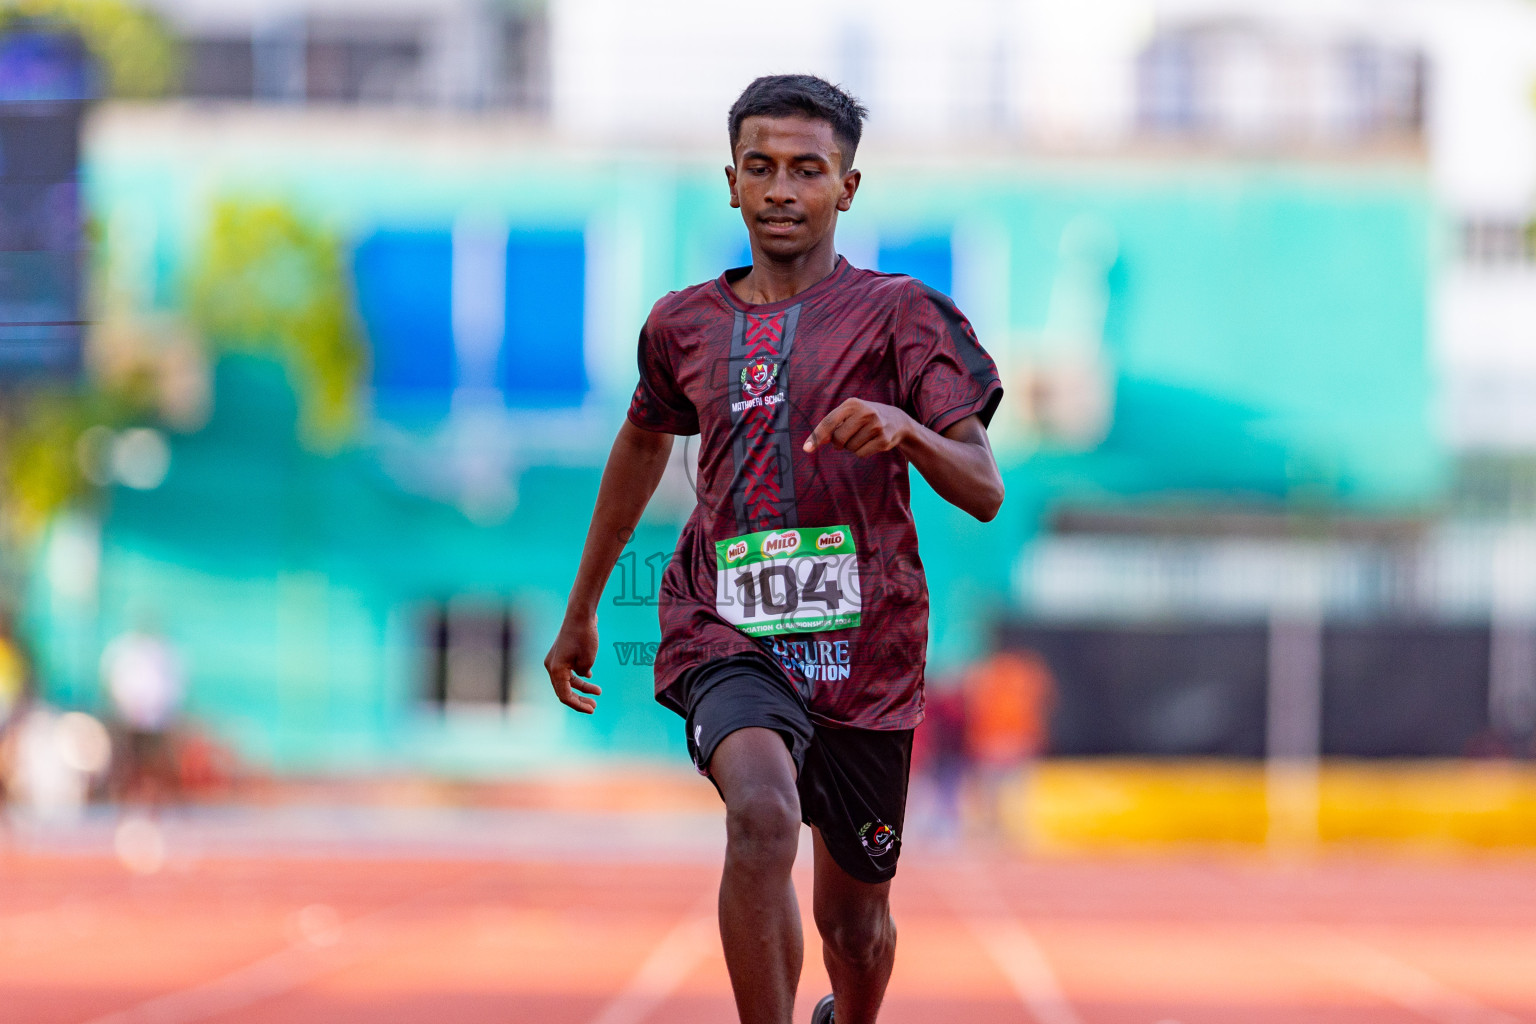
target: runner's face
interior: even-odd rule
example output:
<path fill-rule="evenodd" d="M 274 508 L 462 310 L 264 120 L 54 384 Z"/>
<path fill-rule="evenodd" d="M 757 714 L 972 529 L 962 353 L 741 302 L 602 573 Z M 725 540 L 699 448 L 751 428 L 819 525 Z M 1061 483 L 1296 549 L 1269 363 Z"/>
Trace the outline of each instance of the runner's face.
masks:
<path fill-rule="evenodd" d="M 726 168 L 733 207 L 739 207 L 752 238 L 755 252 L 777 260 L 788 260 L 803 256 L 823 245 L 831 247 L 837 213 L 849 209 L 860 179 L 858 170 L 843 171 L 843 156 L 829 122 L 799 116 L 781 117 L 753 116 L 743 121 L 735 154 L 736 166 Z"/>

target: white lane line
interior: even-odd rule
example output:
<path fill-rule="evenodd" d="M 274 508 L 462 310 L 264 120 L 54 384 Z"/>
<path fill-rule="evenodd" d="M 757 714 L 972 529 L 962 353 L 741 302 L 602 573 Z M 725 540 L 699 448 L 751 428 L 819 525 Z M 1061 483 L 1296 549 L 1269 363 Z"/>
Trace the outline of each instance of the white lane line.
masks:
<path fill-rule="evenodd" d="M 1069 1001 L 1047 956 L 1035 936 L 1009 908 L 984 866 L 976 861 L 970 861 L 947 875 L 952 880 L 943 893 L 1009 982 L 1021 1002 L 1038 1024 L 1082 1024 L 1081 1019 Z"/>
<path fill-rule="evenodd" d="M 1521 1024 L 1520 1018 L 1487 1006 L 1470 996 L 1447 985 L 1428 973 L 1401 960 L 1372 945 L 1320 926 L 1309 935 L 1305 943 L 1287 947 L 1288 955 L 1325 974 L 1353 985 L 1438 1024 Z"/>
<path fill-rule="evenodd" d="M 326 950 L 290 947 L 204 984 L 150 999 L 131 1007 L 92 1019 L 86 1024 L 191 1024 L 248 1007 L 265 1000 L 286 993 L 323 974 L 349 966 L 383 945 L 376 941 L 347 943 L 344 947 Z"/>
<path fill-rule="evenodd" d="M 340 924 L 332 934 L 319 936 L 319 942 L 305 939 L 208 982 L 148 999 L 129 1007 L 90 1019 L 84 1024 L 194 1024 L 288 993 L 312 980 L 348 967 L 380 952 L 399 938 L 387 928 L 392 922 L 445 896 L 482 883 L 489 876 L 480 874 Z"/>
<path fill-rule="evenodd" d="M 665 1000 L 669 998 L 715 947 L 718 940 L 715 893 L 711 891 L 707 899 L 688 911 L 653 951 L 622 990 L 593 1018 L 591 1024 L 642 1024 Z"/>
<path fill-rule="evenodd" d="M 967 923 L 994 961 L 1010 982 L 1021 1001 L 1039 1024 L 1082 1024 L 1081 1019 L 1069 1003 L 1043 950 L 1031 932 L 1015 919 L 968 916 Z"/>

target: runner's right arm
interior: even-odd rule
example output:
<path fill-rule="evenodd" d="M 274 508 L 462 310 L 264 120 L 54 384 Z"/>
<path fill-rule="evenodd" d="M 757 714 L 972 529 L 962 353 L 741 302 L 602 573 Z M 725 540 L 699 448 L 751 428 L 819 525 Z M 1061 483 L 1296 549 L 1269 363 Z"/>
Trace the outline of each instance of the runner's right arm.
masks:
<path fill-rule="evenodd" d="M 601 694 L 601 688 L 589 679 L 598 650 L 597 607 L 607 580 L 661 479 L 673 446 L 673 435 L 643 429 L 626 419 L 614 442 L 602 476 L 599 492 L 562 626 L 544 662 L 558 699 L 573 710 L 591 715 L 596 709 L 593 697 Z"/>

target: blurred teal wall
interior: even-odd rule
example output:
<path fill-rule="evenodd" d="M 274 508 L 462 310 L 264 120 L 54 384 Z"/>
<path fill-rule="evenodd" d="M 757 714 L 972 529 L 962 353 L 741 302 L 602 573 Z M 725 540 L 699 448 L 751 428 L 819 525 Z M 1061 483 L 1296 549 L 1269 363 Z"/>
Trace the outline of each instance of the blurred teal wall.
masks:
<path fill-rule="evenodd" d="M 173 438 L 170 476 L 154 491 L 113 490 L 99 522 L 101 570 L 95 597 L 69 596 L 42 563 L 28 620 L 48 690 L 64 704 L 96 706 L 99 646 L 138 617 L 152 616 L 185 653 L 193 682 L 190 709 L 254 762 L 284 771 L 514 771 L 610 756 L 683 757 L 679 722 L 651 702 L 649 667 L 619 664 L 611 641 L 655 641 L 655 607 L 604 604 L 598 678 L 606 689 L 596 718 L 569 715 L 548 696 L 540 662 L 559 620 L 607 446 L 633 382 L 633 334 L 656 295 L 716 274 L 742 251 L 743 232 L 716 165 L 618 153 L 574 155 L 541 149 L 448 155 L 428 150 L 305 153 L 296 145 L 217 153 L 155 141 L 91 152 L 85 186 L 96 219 L 154 225 L 145 295 L 175 310 L 211 201 L 224 197 L 281 198 L 358 243 L 380 230 L 445 230 L 466 210 L 492 213 L 514 227 L 585 231 L 589 240 L 624 237 L 587 291 L 588 364 L 621 361 L 607 383 L 595 379 L 580 424 L 587 435 L 520 466 L 515 510 L 501 523 L 477 523 L 450 504 L 408 492 L 386 468 L 385 429 L 431 433 L 434 423 L 371 424 L 340 454 L 316 455 L 294 440 L 294 400 L 279 367 L 243 356 L 220 363 L 213 416 L 202 430 Z M 1010 604 L 1012 566 L 1051 508 L 1066 504 L 1296 507 L 1395 512 L 1435 502 L 1444 465 L 1432 428 L 1426 333 L 1429 204 L 1421 171 L 1399 166 L 1316 167 L 1234 163 L 886 165 L 875 159 L 842 235 L 873 253 L 893 239 L 954 239 L 954 291 L 1010 374 L 1047 344 L 1069 233 L 1086 220 L 1113 238 L 1103 270 L 1102 357 L 1112 376 L 1113 414 L 1105 437 L 1082 451 L 1021 432 L 1001 443 L 1009 499 L 996 523 L 976 524 L 916 483 L 914 501 L 933 593 L 933 663 L 940 672 L 979 653 L 990 621 Z M 423 610 L 433 602 L 461 595 L 508 600 L 520 618 L 518 691 L 507 715 L 435 713 L 423 706 Z M 678 522 L 655 515 L 631 544 L 639 558 L 672 548 Z M 537 418 L 525 419 L 527 451 L 549 451 Z"/>

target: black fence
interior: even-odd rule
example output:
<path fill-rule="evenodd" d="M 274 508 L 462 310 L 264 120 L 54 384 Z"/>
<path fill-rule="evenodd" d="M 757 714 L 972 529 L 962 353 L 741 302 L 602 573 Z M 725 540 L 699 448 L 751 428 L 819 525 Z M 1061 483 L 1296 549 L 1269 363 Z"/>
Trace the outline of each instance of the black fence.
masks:
<path fill-rule="evenodd" d="M 1029 623 L 1004 626 L 999 637 L 1002 647 L 1037 651 L 1047 662 L 1056 683 L 1049 750 L 1064 755 L 1220 756 L 1257 758 L 1265 755 L 1270 631 L 1265 624 L 1163 624 L 1152 626 Z M 1435 623 L 1343 623 L 1324 625 L 1321 641 L 1321 753 L 1326 756 L 1385 757 L 1452 757 L 1489 752 L 1498 746 L 1489 724 L 1490 634 L 1488 626 Z"/>

